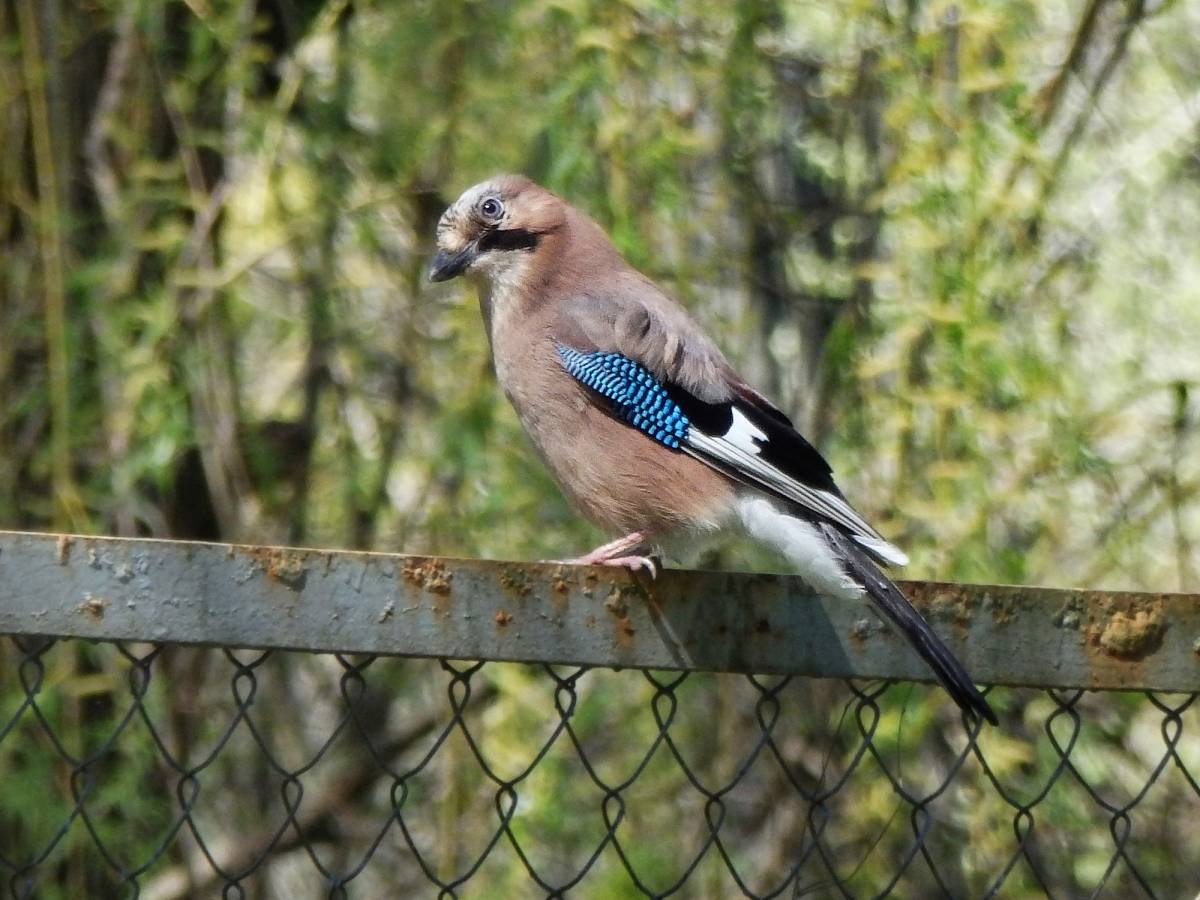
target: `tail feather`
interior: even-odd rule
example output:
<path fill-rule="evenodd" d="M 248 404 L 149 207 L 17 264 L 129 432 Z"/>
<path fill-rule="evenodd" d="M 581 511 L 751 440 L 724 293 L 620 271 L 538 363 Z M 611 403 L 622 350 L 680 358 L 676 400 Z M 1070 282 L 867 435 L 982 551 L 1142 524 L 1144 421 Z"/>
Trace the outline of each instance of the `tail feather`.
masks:
<path fill-rule="evenodd" d="M 850 575 L 861 584 L 879 609 L 901 633 L 928 664 L 943 687 L 963 710 L 979 716 L 994 725 L 998 724 L 997 716 L 956 657 L 896 586 L 884 575 L 863 550 L 832 525 L 823 523 L 819 526 L 825 538 L 840 556 Z"/>

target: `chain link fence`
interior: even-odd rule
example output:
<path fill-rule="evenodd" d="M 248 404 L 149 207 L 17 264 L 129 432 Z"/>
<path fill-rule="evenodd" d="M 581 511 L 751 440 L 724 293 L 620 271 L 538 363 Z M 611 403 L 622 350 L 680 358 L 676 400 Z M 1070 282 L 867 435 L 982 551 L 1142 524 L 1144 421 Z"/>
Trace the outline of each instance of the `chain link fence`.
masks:
<path fill-rule="evenodd" d="M 967 729 L 946 697 L 925 686 L 734 675 L 397 659 L 12 638 L 0 649 L 0 869 L 11 897 L 734 897 L 1187 897 L 1200 884 L 1200 732 L 1195 695 L 996 689 L 988 696 L 1003 716 L 1001 728 Z"/>
<path fill-rule="evenodd" d="M 647 586 L 620 575 L 510 564 L 0 533 L 0 685 L 0 883 L 6 896 L 23 898 L 760 897 L 1195 897 L 1200 886 L 1200 656 L 1193 647 L 1200 604 L 1184 595 L 1126 595 L 926 584 L 907 589 L 982 681 L 1027 685 L 989 690 L 1000 727 L 969 726 L 941 690 L 910 680 L 923 674 L 901 643 L 850 606 L 810 597 L 792 579 L 674 572 Z"/>

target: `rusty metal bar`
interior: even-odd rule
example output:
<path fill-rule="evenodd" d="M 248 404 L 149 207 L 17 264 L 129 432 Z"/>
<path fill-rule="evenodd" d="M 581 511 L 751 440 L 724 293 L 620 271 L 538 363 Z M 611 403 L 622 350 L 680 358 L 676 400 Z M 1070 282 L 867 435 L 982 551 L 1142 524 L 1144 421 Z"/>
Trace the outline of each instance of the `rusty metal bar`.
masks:
<path fill-rule="evenodd" d="M 922 661 L 866 605 L 815 597 L 797 577 L 780 575 L 667 570 L 654 582 L 621 571 L 543 564 L 0 531 L 0 634 L 46 636 L 605 666 L 800 674 L 809 676 L 930 680 Z M 904 589 L 981 683 L 1107 689 L 1200 690 L 1200 599 L 1197 595 L 1124 593 L 1003 586 L 910 582 Z"/>

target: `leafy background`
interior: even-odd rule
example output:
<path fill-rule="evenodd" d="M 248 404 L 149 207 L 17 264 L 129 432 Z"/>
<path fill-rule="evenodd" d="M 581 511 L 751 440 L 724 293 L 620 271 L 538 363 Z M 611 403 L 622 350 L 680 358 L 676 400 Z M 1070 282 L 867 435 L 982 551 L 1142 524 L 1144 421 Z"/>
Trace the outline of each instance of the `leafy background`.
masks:
<path fill-rule="evenodd" d="M 494 383 L 475 303 L 467 288 L 424 283 L 436 216 L 461 189 L 498 171 L 523 171 L 591 212 L 627 255 L 706 322 L 746 374 L 793 415 L 831 460 L 849 497 L 914 557 L 907 577 L 1154 590 L 1197 590 L 1200 472 L 1196 397 L 1200 382 L 1200 97 L 1200 7 L 1183 2 L 770 2 L 369 2 L 285 0 L 2 0 L 0 37 L 0 523 L 11 528 L 365 548 L 491 557 L 542 558 L 580 552 L 601 536 L 570 512 L 532 454 Z M 1159 718 L 1130 713 L 1104 730 L 1098 773 L 1138 765 L 1137 735 L 1156 734 Z M 907 741 L 942 740 L 921 698 L 907 700 Z M 777 564 L 748 547 L 714 546 L 705 563 L 745 567 Z M 1037 759 L 1036 737 L 992 737 L 1016 767 Z M 493 702 L 512 712 L 531 682 L 514 671 Z M 59 684 L 81 685 L 84 650 L 59 659 Z M 101 679 L 72 695 L 86 707 L 112 687 Z M 599 693 L 602 708 L 647 699 Z M 0 769 L 31 764 L 0 748 Z M 1063 821 L 1087 817 L 1064 800 Z"/>

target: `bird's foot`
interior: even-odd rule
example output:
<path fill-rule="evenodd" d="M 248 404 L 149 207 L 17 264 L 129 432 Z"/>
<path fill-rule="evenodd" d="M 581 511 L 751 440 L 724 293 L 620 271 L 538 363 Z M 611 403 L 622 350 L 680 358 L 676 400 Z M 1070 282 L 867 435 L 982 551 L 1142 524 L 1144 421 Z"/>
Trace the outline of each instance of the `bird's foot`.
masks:
<path fill-rule="evenodd" d="M 648 556 L 628 555 L 629 556 L 612 557 L 593 563 L 597 565 L 628 568 L 632 573 L 645 568 L 651 579 L 655 579 L 657 574 L 657 565 L 654 559 Z"/>
<path fill-rule="evenodd" d="M 577 558 L 559 561 L 564 564 L 575 565 L 596 565 L 626 568 L 635 572 L 644 568 L 652 578 L 656 578 L 657 566 L 652 557 L 639 555 L 629 555 L 628 551 L 632 550 L 646 543 L 647 537 L 644 532 L 633 532 L 597 548 L 585 555 Z"/>

